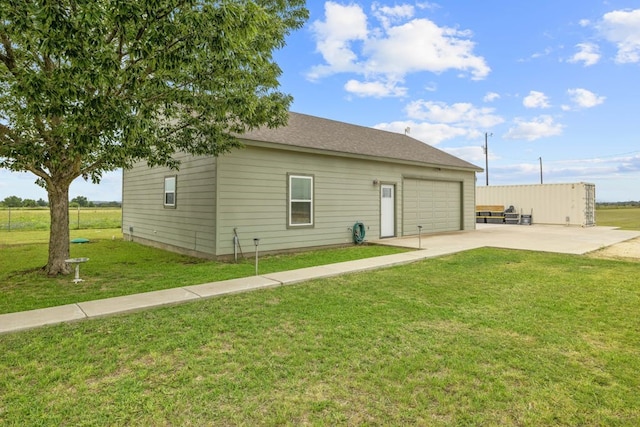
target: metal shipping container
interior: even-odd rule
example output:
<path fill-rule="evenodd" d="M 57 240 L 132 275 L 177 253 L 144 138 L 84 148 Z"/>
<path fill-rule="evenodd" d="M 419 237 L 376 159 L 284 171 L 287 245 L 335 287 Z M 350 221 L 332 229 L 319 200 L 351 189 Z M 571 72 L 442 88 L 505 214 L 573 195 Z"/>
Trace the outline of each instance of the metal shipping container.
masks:
<path fill-rule="evenodd" d="M 589 226 L 595 226 L 595 184 L 579 182 L 575 183 L 524 185 L 498 186 L 476 186 L 476 205 L 504 205 L 506 209 L 513 206 L 518 214 L 532 215 L 531 222 L 535 224 L 551 224 Z"/>

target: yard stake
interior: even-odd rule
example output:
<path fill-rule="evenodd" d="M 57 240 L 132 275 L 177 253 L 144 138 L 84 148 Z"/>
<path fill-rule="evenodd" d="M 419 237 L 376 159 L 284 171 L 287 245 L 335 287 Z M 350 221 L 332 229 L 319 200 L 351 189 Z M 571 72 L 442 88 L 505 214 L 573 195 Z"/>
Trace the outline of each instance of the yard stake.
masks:
<path fill-rule="evenodd" d="M 255 274 L 257 277 L 258 273 L 258 258 L 259 260 L 258 252 L 259 238 L 254 238 L 255 252 Z"/>

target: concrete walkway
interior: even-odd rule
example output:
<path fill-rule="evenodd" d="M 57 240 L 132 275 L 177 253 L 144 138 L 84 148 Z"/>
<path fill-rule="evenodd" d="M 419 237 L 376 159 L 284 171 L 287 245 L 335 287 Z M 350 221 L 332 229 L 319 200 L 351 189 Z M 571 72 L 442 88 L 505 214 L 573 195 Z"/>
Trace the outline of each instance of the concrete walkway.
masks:
<path fill-rule="evenodd" d="M 314 267 L 209 283 L 78 303 L 61 306 L 0 315 L 0 333 L 14 332 L 42 326 L 93 318 L 175 304 L 222 295 L 297 283 L 313 279 L 330 277 L 348 273 L 365 271 L 410 263 L 420 260 L 482 247 L 494 247 L 576 254 L 582 254 L 640 236 L 640 232 L 618 230 L 612 227 L 592 227 L 588 228 L 534 225 L 530 226 L 477 224 L 477 230 L 416 237 L 385 239 L 373 243 L 412 248 L 416 251 Z"/>

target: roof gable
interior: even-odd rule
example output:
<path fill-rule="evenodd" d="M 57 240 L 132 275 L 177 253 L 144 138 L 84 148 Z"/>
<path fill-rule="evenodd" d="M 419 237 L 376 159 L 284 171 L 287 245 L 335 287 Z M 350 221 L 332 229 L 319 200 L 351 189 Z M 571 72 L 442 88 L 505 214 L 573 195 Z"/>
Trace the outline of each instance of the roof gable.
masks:
<path fill-rule="evenodd" d="M 352 155 L 381 158 L 392 160 L 414 162 L 444 167 L 468 169 L 481 171 L 482 169 L 468 162 L 406 135 L 331 120 L 298 113 L 290 112 L 287 126 L 274 129 L 261 128 L 247 132 L 239 137 L 244 140 L 264 142 Z"/>

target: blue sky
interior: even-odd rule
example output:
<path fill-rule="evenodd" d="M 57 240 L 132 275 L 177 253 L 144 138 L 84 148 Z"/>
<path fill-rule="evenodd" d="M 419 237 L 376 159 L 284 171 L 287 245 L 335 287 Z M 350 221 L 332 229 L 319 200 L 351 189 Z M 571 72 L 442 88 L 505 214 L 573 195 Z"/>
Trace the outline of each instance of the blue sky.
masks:
<path fill-rule="evenodd" d="M 333 1 L 309 1 L 310 18 L 304 28 L 289 36 L 286 47 L 276 53 L 276 60 L 282 68 L 281 88 L 294 96 L 293 111 L 396 132 L 409 128 L 411 136 L 485 168 L 485 156 L 483 148 L 488 133 L 489 185 L 539 184 L 541 157 L 544 183 L 595 182 L 598 201 L 640 200 L 640 4 L 636 1 L 557 1 L 516 2 L 511 0 L 475 1 Z M 100 186 L 79 182 L 72 184 L 70 198 L 81 194 L 92 200 L 121 200 L 120 172 L 106 174 Z M 0 171 L 0 200 L 9 195 L 38 199 L 47 197 L 30 176 L 4 171 Z M 480 172 L 477 185 L 486 185 L 486 175 Z"/>

